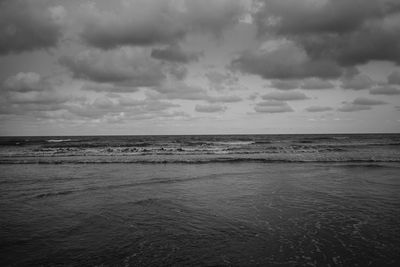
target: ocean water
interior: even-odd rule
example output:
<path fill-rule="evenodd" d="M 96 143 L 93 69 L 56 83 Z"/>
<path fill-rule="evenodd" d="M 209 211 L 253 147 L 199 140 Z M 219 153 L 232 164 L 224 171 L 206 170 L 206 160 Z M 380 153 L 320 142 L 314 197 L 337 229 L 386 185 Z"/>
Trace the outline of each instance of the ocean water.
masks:
<path fill-rule="evenodd" d="M 370 134 L 366 135 L 260 135 L 158 136 L 0 137 L 0 261 L 2 266 L 399 266 L 400 260 L 400 134 Z"/>

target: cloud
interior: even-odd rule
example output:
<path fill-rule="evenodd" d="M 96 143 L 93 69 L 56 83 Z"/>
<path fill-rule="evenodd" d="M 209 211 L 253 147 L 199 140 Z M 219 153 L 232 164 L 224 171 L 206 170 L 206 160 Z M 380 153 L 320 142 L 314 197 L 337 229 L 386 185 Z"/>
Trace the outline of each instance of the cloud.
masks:
<path fill-rule="evenodd" d="M 305 109 L 305 110 L 309 112 L 322 112 L 334 110 L 330 107 L 324 106 L 311 106 Z"/>
<path fill-rule="evenodd" d="M 377 87 L 379 88 L 374 88 L 370 90 L 370 94 L 375 95 L 399 95 L 400 93 L 400 89 L 394 86 L 386 85 L 385 86 Z"/>
<path fill-rule="evenodd" d="M 3 90 L 0 92 L 2 100 L 4 100 L 3 111 L 8 109 L 14 113 L 23 114 L 27 111 L 38 110 L 53 110 L 62 108 L 61 104 L 62 104 L 72 99 L 72 97 L 62 92 L 56 90 L 53 83 L 47 78 L 41 77 L 38 73 L 32 72 L 21 72 L 9 77 L 3 82 Z M 17 113 L 16 109 L 21 109 Z"/>
<path fill-rule="evenodd" d="M 149 92 L 148 95 L 149 97 L 157 99 L 158 98 L 172 99 L 193 100 L 203 100 L 208 98 L 207 92 L 202 88 L 198 86 L 189 85 L 183 82 L 167 82 L 160 86 L 152 89 L 156 92 Z"/>
<path fill-rule="evenodd" d="M 108 83 L 85 82 L 80 89 L 86 91 L 103 92 L 133 92 L 138 91 L 138 88 L 126 86 L 116 86 L 112 84 Z"/>
<path fill-rule="evenodd" d="M 165 66 L 167 70 L 168 73 L 178 80 L 184 80 L 186 77 L 188 73 L 188 70 L 183 64 L 171 62 L 169 64 Z"/>
<path fill-rule="evenodd" d="M 269 101 L 265 101 L 257 103 L 254 109 L 256 112 L 261 113 L 277 113 L 292 112 L 294 111 L 287 103 L 282 101 L 271 100 Z"/>
<path fill-rule="evenodd" d="M 275 44 L 271 47 L 248 50 L 241 52 L 238 57 L 231 62 L 231 68 L 234 70 L 238 70 L 244 73 L 248 73 L 258 75 L 266 79 L 296 79 L 313 77 L 326 78 L 337 78 L 342 74 L 342 70 L 335 62 L 324 59 L 318 59 L 314 60 L 310 58 L 302 48 L 290 41 L 283 41 L 283 42 Z"/>
<path fill-rule="evenodd" d="M 362 97 L 358 97 L 360 98 L 356 98 L 353 102 L 353 104 L 358 105 L 382 105 L 387 104 L 387 102 L 379 100 L 366 98 Z"/>
<path fill-rule="evenodd" d="M 393 84 L 400 85 L 400 71 L 396 70 L 397 71 L 394 71 L 390 74 L 388 75 L 387 79 L 389 84 Z"/>
<path fill-rule="evenodd" d="M 41 77 L 38 73 L 30 72 L 20 72 L 15 75 L 10 77 L 5 80 L 3 84 L 3 88 L 8 91 L 20 92 L 24 92 L 37 91 L 47 90 L 51 87 L 49 81 Z"/>
<path fill-rule="evenodd" d="M 360 90 L 364 89 L 368 89 L 372 87 L 375 83 L 369 76 L 361 74 L 342 80 L 342 88 L 347 89 Z"/>
<path fill-rule="evenodd" d="M 166 77 L 160 64 L 149 56 L 146 50 L 139 48 L 122 47 L 118 49 L 105 51 L 94 49 L 86 50 L 75 56 L 67 56 L 60 58 L 59 63 L 70 70 L 75 78 L 84 79 L 101 83 L 111 83 L 118 86 L 138 87 L 147 86 L 158 86 Z"/>
<path fill-rule="evenodd" d="M 323 60 L 331 61 L 342 66 L 353 66 L 363 64 L 373 60 L 385 60 L 400 64 L 400 52 L 398 48 L 400 44 L 399 34 L 400 30 L 400 6 L 397 0 L 367 0 L 363 1 L 355 0 L 298 1 L 293 0 L 258 0 L 259 8 L 253 13 L 253 21 L 257 24 L 259 38 L 275 36 L 276 38 L 284 37 L 294 42 L 305 51 L 311 62 L 317 62 Z"/>
<path fill-rule="evenodd" d="M 152 88 L 157 93 L 151 92 L 147 94 L 152 98 L 159 99 L 163 98 L 168 99 L 194 100 L 200 100 L 205 101 L 211 103 L 232 103 L 242 101 L 242 98 L 232 95 L 209 95 L 207 91 L 201 87 L 187 84 L 183 82 L 168 82 L 159 87 Z"/>
<path fill-rule="evenodd" d="M 360 8 L 360 3 L 356 0 L 337 0 L 315 1 L 277 0 L 263 0 L 258 1 L 261 5 L 258 11 L 254 14 L 254 18 L 259 27 L 259 31 L 272 31 L 283 34 L 302 34 L 325 33 L 346 33 L 356 30 L 364 24 L 368 19 L 380 19 L 389 13 L 398 11 L 399 7 L 395 0 L 384 1 L 368 0 L 362 2 L 363 6 Z"/>
<path fill-rule="evenodd" d="M 354 99 L 351 103 L 347 102 L 344 102 L 342 107 L 338 108 L 338 111 L 345 112 L 352 112 L 359 111 L 368 110 L 372 109 L 372 106 L 379 105 L 384 105 L 388 103 L 380 100 L 372 99 L 371 99 L 363 97 L 361 97 Z"/>
<path fill-rule="evenodd" d="M 271 87 L 282 90 L 288 90 L 295 89 L 300 87 L 300 85 L 299 81 L 295 80 L 272 80 L 271 83 Z"/>
<path fill-rule="evenodd" d="M 206 73 L 205 76 L 208 80 L 211 89 L 218 91 L 239 89 L 241 87 L 239 86 L 238 85 L 239 81 L 238 77 L 237 77 L 230 72 L 222 72 L 213 70 Z"/>
<path fill-rule="evenodd" d="M 183 39 L 189 34 L 193 32 L 200 32 L 211 33 L 218 36 L 224 29 L 237 22 L 244 11 L 244 7 L 240 0 L 209 0 L 205 1 L 189 0 L 178 1 L 170 0 L 133 0 L 131 1 L 117 1 L 113 9 L 92 4 L 88 4 L 83 7 L 79 19 L 83 25 L 81 36 L 84 41 L 92 46 L 104 49 L 108 49 L 126 45 L 138 46 L 145 46 L 159 44 L 173 44 Z"/>
<path fill-rule="evenodd" d="M 118 122 L 129 119 L 150 119 L 156 117 L 163 117 L 171 115 L 171 113 L 166 113 L 170 108 L 179 107 L 179 105 L 163 101 L 145 98 L 146 99 L 136 99 L 124 96 L 117 95 L 112 97 L 106 96 L 101 96 L 89 101 L 73 103 L 65 106 L 69 113 L 82 119 L 101 119 L 105 120 L 112 119 L 118 119 Z"/>
<path fill-rule="evenodd" d="M 35 0 L 2 0 L 0 3 L 0 55 L 14 53 L 18 53 L 40 49 L 48 49 L 56 46 L 62 35 L 62 28 L 58 16 L 63 9 L 61 6 L 55 7 L 49 7 L 45 1 Z"/>
<path fill-rule="evenodd" d="M 314 78 L 310 78 L 305 80 L 304 80 L 302 85 L 301 86 L 302 89 L 321 90 L 319 89 L 330 89 L 335 87 L 335 85 L 328 81 Z"/>
<path fill-rule="evenodd" d="M 201 53 L 195 52 L 184 51 L 179 45 L 175 44 L 162 49 L 153 48 L 151 54 L 152 57 L 157 59 L 162 60 L 181 63 L 188 63 L 192 61 L 198 61 L 199 57 L 200 57 Z"/>
<path fill-rule="evenodd" d="M 69 96 L 64 95 L 54 91 L 49 91 L 45 92 L 31 92 L 21 93 L 17 92 L 12 94 L 8 97 L 8 101 L 10 101 L 10 103 L 19 104 L 41 104 L 45 105 L 49 104 L 59 104 L 64 103 L 71 99 L 71 97 Z"/>
<path fill-rule="evenodd" d="M 224 112 L 226 109 L 226 107 L 218 104 L 211 104 L 207 105 L 196 105 L 195 107 L 195 111 L 199 112 L 208 113 Z"/>
<path fill-rule="evenodd" d="M 8 77 L 4 82 L 2 86 L 4 90 L 0 91 L 0 114 L 34 115 L 40 117 L 43 112 L 50 112 L 65 109 L 65 104 L 68 102 L 79 98 L 68 95 L 54 87 L 54 83 L 47 78 L 43 78 L 39 74 L 32 72 L 28 72 L 26 73 L 22 72 L 15 75 Z"/>
<path fill-rule="evenodd" d="M 302 100 L 308 99 L 308 97 L 304 94 L 300 92 L 295 91 L 283 92 L 275 91 L 277 92 L 272 92 L 262 96 L 262 99 L 267 100 L 287 101 Z"/>
<path fill-rule="evenodd" d="M 358 105 L 351 103 L 345 103 L 342 107 L 338 108 L 338 111 L 345 112 L 353 112 L 357 111 L 370 110 L 371 108 L 370 106 L 362 105 Z"/>
<path fill-rule="evenodd" d="M 234 95 L 224 95 L 222 96 L 208 96 L 204 99 L 207 101 L 211 103 L 221 102 L 222 103 L 231 103 L 238 102 L 242 101 L 242 98 L 239 97 Z"/>

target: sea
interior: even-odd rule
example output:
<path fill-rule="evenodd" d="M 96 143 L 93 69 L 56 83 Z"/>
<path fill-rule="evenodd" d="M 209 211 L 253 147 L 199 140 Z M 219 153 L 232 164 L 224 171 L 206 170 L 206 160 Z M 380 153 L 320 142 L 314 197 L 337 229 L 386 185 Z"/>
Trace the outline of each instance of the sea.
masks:
<path fill-rule="evenodd" d="M 301 134 L 295 135 L 204 135 L 138 136 L 76 136 L 0 137 L 0 266 L 400 266 L 400 134 Z"/>

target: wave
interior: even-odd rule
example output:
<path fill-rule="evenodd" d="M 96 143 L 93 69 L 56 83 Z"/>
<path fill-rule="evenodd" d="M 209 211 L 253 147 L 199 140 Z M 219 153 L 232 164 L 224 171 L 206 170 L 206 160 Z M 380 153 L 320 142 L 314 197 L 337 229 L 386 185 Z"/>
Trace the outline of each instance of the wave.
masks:
<path fill-rule="evenodd" d="M 45 141 L 48 141 L 46 142 L 53 143 L 68 142 L 72 141 L 72 139 L 50 139 Z"/>
<path fill-rule="evenodd" d="M 361 165 L 357 164 L 346 164 L 342 165 L 343 167 L 350 168 L 359 168 L 359 167 L 375 169 L 384 168 L 400 168 L 400 165 L 394 165 L 390 163 L 395 163 L 400 162 L 400 160 L 398 161 L 393 161 L 379 162 L 375 161 L 374 163 L 369 162 L 365 162 L 365 163 Z"/>
<path fill-rule="evenodd" d="M 73 159 L 64 159 L 60 160 L 54 159 L 39 159 L 36 158 L 32 159 L 23 159 L 0 160 L 0 164 L 122 164 L 194 164 L 223 163 L 254 162 L 263 163 L 400 163 L 400 159 L 345 159 L 341 158 L 331 159 L 310 159 L 286 158 L 288 159 L 278 158 L 275 159 L 271 158 L 214 158 L 210 159 L 206 158 L 200 159 L 112 159 L 114 158 L 106 159 L 87 159 L 83 160 Z"/>
<path fill-rule="evenodd" d="M 36 198 L 44 198 L 53 196 L 64 195 L 71 194 L 77 191 L 69 190 L 67 191 L 62 191 L 54 192 L 44 193 L 36 195 Z"/>
<path fill-rule="evenodd" d="M 110 185 L 100 186 L 96 186 L 73 190 L 69 190 L 52 192 L 37 194 L 34 198 L 41 198 L 54 197 L 58 196 L 91 191 L 101 190 L 105 190 L 131 187 L 142 186 L 157 184 L 168 184 L 185 182 L 202 179 L 213 179 L 217 177 L 216 173 L 211 175 L 199 176 L 183 178 L 172 178 L 168 179 L 164 178 L 158 178 L 147 180 L 130 183 L 124 184 Z M 224 175 L 235 175 L 238 173 L 227 173 Z M 137 204 L 141 204 L 140 200 Z M 154 202 L 154 199 L 149 200 Z"/>

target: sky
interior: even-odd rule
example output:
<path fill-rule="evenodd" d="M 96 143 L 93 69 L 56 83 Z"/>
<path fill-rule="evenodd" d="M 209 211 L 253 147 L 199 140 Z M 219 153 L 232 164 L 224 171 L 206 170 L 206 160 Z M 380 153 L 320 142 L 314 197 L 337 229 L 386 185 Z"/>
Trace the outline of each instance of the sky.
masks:
<path fill-rule="evenodd" d="M 286 134 L 309 133 L 400 133 L 400 1 L 396 0 L 117 0 L 113 1 L 101 0 L 0 0 L 0 135 L 119 135 L 182 134 Z"/>

